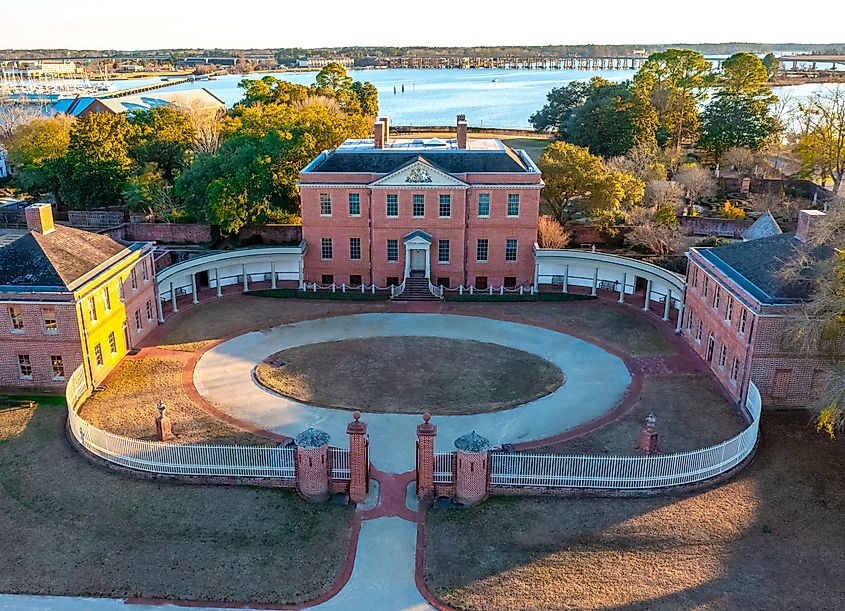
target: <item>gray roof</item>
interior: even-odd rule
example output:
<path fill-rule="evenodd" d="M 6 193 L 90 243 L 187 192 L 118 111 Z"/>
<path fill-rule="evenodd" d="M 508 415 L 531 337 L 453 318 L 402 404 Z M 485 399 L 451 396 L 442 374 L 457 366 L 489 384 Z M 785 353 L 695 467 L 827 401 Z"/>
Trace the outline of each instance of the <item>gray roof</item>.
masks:
<path fill-rule="evenodd" d="M 4 248 L 0 249 L 0 286 L 29 287 L 49 287 L 70 290 L 75 282 L 113 257 L 126 250 L 126 246 L 106 236 L 63 226 L 57 225 L 54 230 L 46 234 L 31 232 L 23 236 Z"/>
<path fill-rule="evenodd" d="M 429 242 L 432 242 L 432 235 L 420 229 L 417 229 L 410 232 L 403 237 L 403 241 L 407 242 L 408 241 L 416 237 L 420 237 Z"/>
<path fill-rule="evenodd" d="M 743 240 L 749 241 L 781 234 L 783 233 L 780 227 L 769 210 L 764 215 L 759 218 L 749 227 L 742 232 L 741 236 Z"/>
<path fill-rule="evenodd" d="M 330 440 L 330 436 L 326 433 L 313 427 L 309 427 L 309 428 L 295 436 L 294 440 L 297 445 L 304 448 L 318 448 L 328 444 Z"/>
<path fill-rule="evenodd" d="M 345 152 L 337 150 L 328 155 L 323 161 L 310 170 L 312 172 L 389 174 L 414 161 L 421 160 L 446 173 L 452 174 L 475 173 L 522 173 L 531 171 L 514 151 L 505 146 L 505 150 L 495 151 L 453 150 L 439 151 L 427 151 L 423 156 L 418 152 L 411 152 L 387 149 L 364 152 Z"/>
<path fill-rule="evenodd" d="M 712 248 L 692 248 L 699 254 L 761 302 L 767 304 L 791 303 L 809 297 L 814 287 L 814 270 L 810 268 L 796 281 L 786 281 L 781 274 L 784 264 L 794 259 L 796 255 L 809 254 L 813 259 L 822 260 L 830 258 L 834 252 L 833 248 L 826 246 L 815 246 L 802 242 L 795 237 L 795 233 L 786 233 Z"/>
<path fill-rule="evenodd" d="M 459 450 L 470 453 L 484 452 L 490 449 L 490 443 L 487 439 L 473 431 L 472 432 L 457 438 L 454 443 L 455 447 Z"/>

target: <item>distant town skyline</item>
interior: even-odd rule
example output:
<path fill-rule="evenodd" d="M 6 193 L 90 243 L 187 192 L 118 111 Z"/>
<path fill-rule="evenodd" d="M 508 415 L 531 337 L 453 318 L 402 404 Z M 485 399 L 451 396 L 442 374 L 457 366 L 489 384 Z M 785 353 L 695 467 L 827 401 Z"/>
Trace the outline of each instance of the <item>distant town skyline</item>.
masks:
<path fill-rule="evenodd" d="M 542 1 L 525 6 L 525 10 L 501 11 L 488 2 L 431 0 L 416 7 L 380 0 L 351 4 L 327 0 L 318 5 L 250 0 L 238 3 L 209 0 L 200 5 L 151 0 L 141 5 L 95 0 L 83 5 L 50 0 L 35 3 L 13 2 L 3 7 L 4 30 L 0 47 L 10 49 L 62 48 L 75 49 L 244 48 L 371 46 L 482 46 L 512 45 L 717 43 L 728 42 L 834 44 L 844 36 L 837 20 L 818 17 L 839 14 L 832 0 L 807 1 L 794 11 L 781 11 L 772 6 L 760 11 L 759 5 L 725 0 L 712 0 L 703 5 L 647 0 L 634 4 L 616 0 L 572 4 Z"/>

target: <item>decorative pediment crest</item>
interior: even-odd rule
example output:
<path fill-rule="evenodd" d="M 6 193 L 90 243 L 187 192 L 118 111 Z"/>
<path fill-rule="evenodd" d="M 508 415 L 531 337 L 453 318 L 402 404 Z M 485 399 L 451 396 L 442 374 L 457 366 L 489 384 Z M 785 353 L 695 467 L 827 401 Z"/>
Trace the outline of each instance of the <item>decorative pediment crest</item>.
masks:
<path fill-rule="evenodd" d="M 422 160 L 416 160 L 371 183 L 372 187 L 466 187 L 466 183 Z"/>
<path fill-rule="evenodd" d="M 414 167 L 408 174 L 405 179 L 405 183 L 432 183 L 432 178 L 428 170 L 422 167 Z"/>

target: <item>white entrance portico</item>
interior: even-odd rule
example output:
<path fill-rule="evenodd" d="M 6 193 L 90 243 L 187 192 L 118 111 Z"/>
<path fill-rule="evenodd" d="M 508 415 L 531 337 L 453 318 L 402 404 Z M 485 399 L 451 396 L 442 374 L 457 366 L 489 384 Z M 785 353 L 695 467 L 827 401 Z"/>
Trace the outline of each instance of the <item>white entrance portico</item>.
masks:
<path fill-rule="evenodd" d="M 403 238 L 405 249 L 405 263 L 404 278 L 415 277 L 419 277 L 430 278 L 430 250 L 432 239 L 431 235 L 421 230 L 415 230 L 407 234 Z"/>

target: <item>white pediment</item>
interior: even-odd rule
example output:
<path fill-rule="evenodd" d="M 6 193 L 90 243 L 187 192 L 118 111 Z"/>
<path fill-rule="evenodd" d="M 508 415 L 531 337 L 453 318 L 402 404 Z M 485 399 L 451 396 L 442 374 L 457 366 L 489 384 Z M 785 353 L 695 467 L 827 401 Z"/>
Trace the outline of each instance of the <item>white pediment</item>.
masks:
<path fill-rule="evenodd" d="M 467 187 L 466 183 L 423 162 L 416 161 L 371 183 L 371 187 L 386 187 L 395 188 L 399 187 L 414 188 L 453 187 Z"/>

